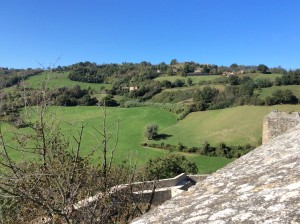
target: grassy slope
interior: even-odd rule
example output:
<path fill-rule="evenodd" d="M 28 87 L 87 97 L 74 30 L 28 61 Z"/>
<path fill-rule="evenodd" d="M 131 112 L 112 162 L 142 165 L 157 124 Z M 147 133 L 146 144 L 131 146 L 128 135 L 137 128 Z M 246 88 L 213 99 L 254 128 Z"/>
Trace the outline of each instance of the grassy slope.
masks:
<path fill-rule="evenodd" d="M 288 89 L 292 91 L 297 98 L 300 99 L 300 86 L 298 85 L 292 85 L 288 86 L 273 86 L 268 88 L 264 88 L 259 92 L 260 94 L 260 98 L 264 99 L 265 97 L 270 96 L 271 96 L 274 91 L 277 90 L 284 90 Z"/>
<path fill-rule="evenodd" d="M 270 74 L 254 73 L 250 73 L 242 75 L 239 77 L 243 77 L 248 76 L 254 79 L 254 80 L 258 79 L 265 78 L 269 79 L 270 81 L 274 81 L 276 77 L 280 77 L 283 75 L 281 74 Z"/>
<path fill-rule="evenodd" d="M 108 119 L 110 124 L 113 121 L 120 120 L 119 144 L 115 156 L 116 160 L 120 162 L 124 159 L 128 161 L 136 162 L 140 165 L 145 163 L 150 157 L 161 156 L 168 152 L 163 150 L 147 148 L 140 146 L 140 143 L 148 140 L 144 136 L 145 126 L 149 123 L 155 123 L 159 125 L 159 132 L 172 135 L 170 138 L 163 140 L 163 142 L 176 145 L 180 142 L 188 146 L 201 146 L 205 140 L 214 145 L 223 142 L 229 145 L 244 145 L 246 144 L 259 145 L 261 137 L 263 117 L 272 110 L 277 109 L 281 111 L 300 111 L 300 105 L 276 105 L 278 106 L 267 107 L 249 106 L 237 107 L 219 110 L 192 113 L 183 120 L 176 123 L 176 118 L 174 114 L 155 108 L 108 108 Z M 70 131 L 70 127 L 79 127 L 81 121 L 87 124 L 82 145 L 84 154 L 88 154 L 93 146 L 99 145 L 100 137 L 94 135 L 96 133 L 94 128 L 101 128 L 103 113 L 100 107 L 52 107 L 51 110 L 56 112 L 58 117 L 62 117 L 63 121 L 63 128 L 66 134 L 75 133 L 76 128 Z M 224 158 L 208 157 L 189 154 L 184 154 L 196 162 L 200 173 L 205 173 L 212 172 L 222 167 L 231 161 Z M 110 130 L 115 131 L 115 126 L 112 126 Z M 22 131 L 28 131 L 26 128 Z M 95 157 L 94 161 L 97 161 Z"/>
<path fill-rule="evenodd" d="M 179 94 L 180 91 L 183 91 L 180 93 L 184 95 L 188 92 L 192 91 L 201 90 L 205 87 L 207 86 L 218 89 L 220 91 L 224 91 L 225 87 L 224 85 L 192 85 L 194 86 L 186 87 L 180 87 L 168 89 L 165 89 L 161 92 L 153 96 L 153 97 L 151 100 L 151 101 L 156 102 L 165 102 L 164 100 L 166 96 L 166 94 L 170 95 L 170 94 L 174 93 L 174 95 Z M 188 100 L 192 100 L 192 96 L 191 98 Z"/>
<path fill-rule="evenodd" d="M 113 135 L 116 134 L 116 120 L 120 121 L 119 143 L 115 155 L 116 162 L 129 161 L 133 163 L 137 162 L 138 165 L 142 165 L 149 159 L 157 156 L 159 157 L 168 152 L 164 150 L 143 147 L 139 144 L 146 141 L 144 134 L 145 126 L 149 123 L 155 123 L 159 125 L 160 129 L 165 129 L 176 124 L 176 117 L 174 114 L 155 108 L 131 108 L 127 109 L 123 108 L 108 108 L 108 122 L 111 126 L 110 130 Z M 101 138 L 94 129 L 101 129 L 103 114 L 102 108 L 96 107 L 51 107 L 50 110 L 63 120 L 62 127 L 66 135 L 71 134 L 76 134 L 82 120 L 87 125 L 84 133 L 82 145 L 82 152 L 84 156 L 90 153 L 92 148 L 100 145 Z M 232 161 L 224 158 L 218 158 L 187 154 L 183 154 L 196 162 L 200 173 L 207 173 L 212 172 L 222 167 Z M 20 131 L 27 132 L 30 130 L 26 128 Z M 92 161 L 97 162 L 97 157 L 94 157 Z M 116 139 L 112 136 L 112 143 Z M 17 157 L 17 153 L 13 156 Z"/>
<path fill-rule="evenodd" d="M 259 145 L 261 141 L 262 129 L 262 121 L 264 116 L 275 109 L 282 111 L 300 111 L 300 105 L 277 105 L 269 107 L 261 106 L 246 106 L 218 110 L 190 113 L 185 119 L 180 121 L 176 124 L 164 129 L 160 129 L 161 133 L 172 135 L 173 136 L 163 142 L 176 145 L 180 142 L 188 146 L 201 146 L 206 141 L 213 145 L 217 145 L 221 142 L 224 142 L 229 145 L 243 145 L 248 144 L 255 145 Z"/>
<path fill-rule="evenodd" d="M 110 89 L 112 85 L 108 84 L 104 84 L 86 83 L 75 81 L 69 80 L 68 78 L 69 72 L 59 73 L 50 73 L 44 72 L 40 74 L 35 76 L 29 77 L 26 81 L 25 79 L 26 86 L 35 89 L 39 89 L 41 88 L 41 84 L 46 81 L 47 85 L 47 87 L 51 89 L 58 88 L 66 86 L 67 87 L 72 87 L 76 85 L 79 85 L 82 89 L 86 89 L 89 87 L 97 92 L 101 91 L 100 90 L 100 87 L 105 87 L 106 89 Z M 15 90 L 15 86 L 11 87 L 6 89 L 6 90 L 11 91 Z"/>
<path fill-rule="evenodd" d="M 207 76 L 190 76 L 186 77 L 178 76 L 164 76 L 158 77 L 154 80 L 162 82 L 163 80 L 167 80 L 173 82 L 177 79 L 179 79 L 185 81 L 187 84 L 187 79 L 190 78 L 191 78 L 194 84 L 198 83 L 200 81 L 210 81 L 217 78 L 222 77 L 219 75 L 211 75 Z"/>

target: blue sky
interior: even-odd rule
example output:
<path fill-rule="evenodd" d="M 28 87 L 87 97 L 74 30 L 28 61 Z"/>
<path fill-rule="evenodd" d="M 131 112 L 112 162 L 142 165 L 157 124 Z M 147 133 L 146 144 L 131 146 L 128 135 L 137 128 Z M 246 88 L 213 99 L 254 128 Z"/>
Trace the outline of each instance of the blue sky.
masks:
<path fill-rule="evenodd" d="M 56 65 L 67 65 L 83 61 L 95 62 L 99 64 L 106 63 L 138 62 L 147 61 L 156 64 L 163 61 L 168 63 L 175 58 L 179 61 L 191 61 L 221 65 L 229 65 L 233 63 L 249 65 L 256 65 L 263 63 L 270 67 L 281 66 L 285 68 L 300 68 L 300 0 L 294 0 L 130 0 L 0 0 L 0 67 L 21 68 L 40 67 L 39 63 L 46 67 L 51 66 L 59 59 Z"/>

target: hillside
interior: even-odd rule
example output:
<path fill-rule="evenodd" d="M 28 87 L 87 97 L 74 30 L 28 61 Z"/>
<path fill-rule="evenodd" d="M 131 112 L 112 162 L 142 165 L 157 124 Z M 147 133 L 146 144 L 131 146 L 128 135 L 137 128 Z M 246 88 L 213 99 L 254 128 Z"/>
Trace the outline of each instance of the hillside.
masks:
<path fill-rule="evenodd" d="M 168 127 L 160 129 L 160 132 L 172 136 L 165 140 L 164 139 L 165 144 L 169 144 L 178 145 L 179 142 L 187 146 L 202 146 L 206 141 L 212 145 L 216 146 L 222 142 L 233 146 L 250 144 L 256 146 L 261 145 L 262 127 L 262 121 L 264 116 L 273 110 L 286 111 L 300 111 L 300 105 L 275 105 L 273 106 L 243 106 L 224 109 L 199 112 L 195 112 L 190 114 L 184 119 Z"/>
<path fill-rule="evenodd" d="M 47 72 L 47 71 L 40 74 L 30 77 L 29 78 L 25 80 L 24 84 L 27 88 L 36 89 L 40 89 L 42 84 L 45 83 L 50 90 L 65 87 L 69 87 L 69 88 L 73 87 L 77 85 L 81 87 L 82 89 L 86 89 L 90 88 L 94 90 L 96 92 L 100 92 L 100 88 L 107 89 L 111 89 L 111 85 L 109 84 L 86 83 L 77 81 L 73 81 L 68 78 L 69 72 Z M 16 90 L 16 86 L 12 86 L 14 87 L 7 88 L 6 91 L 14 91 Z"/>
<path fill-rule="evenodd" d="M 258 96 L 262 99 L 264 99 L 269 96 L 269 97 L 273 95 L 271 94 L 277 90 L 291 90 L 298 99 L 300 99 L 300 86 L 298 85 L 289 85 L 287 86 L 274 86 L 267 88 L 262 88 L 259 92 L 260 95 Z"/>
<path fill-rule="evenodd" d="M 109 145 L 115 145 L 117 133 L 116 125 L 119 120 L 118 144 L 115 153 L 115 161 L 120 165 L 124 160 L 127 163 L 136 163 L 139 167 L 145 164 L 151 158 L 160 157 L 169 151 L 141 146 L 141 143 L 146 141 L 144 134 L 146 125 L 150 123 L 157 123 L 162 130 L 176 124 L 176 116 L 173 114 L 160 109 L 152 108 L 107 108 L 109 131 L 112 135 Z M 103 108 L 99 107 L 88 107 L 78 106 L 76 107 L 49 107 L 51 114 L 55 115 L 56 119 L 62 120 L 61 127 L 66 136 L 76 135 L 82 122 L 86 125 L 81 146 L 83 155 L 88 155 L 92 149 L 101 145 L 100 136 L 97 130 L 101 130 L 103 120 Z M 195 154 L 181 153 L 196 163 L 200 173 L 210 173 L 222 167 L 233 160 L 224 158 L 210 157 Z M 31 129 L 27 128 L 17 129 L 6 124 L 1 126 L 6 133 L 9 144 L 14 144 L 12 133 L 16 132 L 21 133 L 30 133 Z M 12 156 L 19 160 L 23 159 L 22 155 L 17 154 L 15 151 L 12 151 Z M 92 160 L 98 164 L 97 156 Z"/>
<path fill-rule="evenodd" d="M 299 71 L 271 70 L 261 72 L 258 66 L 219 66 L 189 62 L 179 63 L 174 61 L 168 65 L 164 63 L 153 65 L 148 62 L 98 65 L 90 62 L 82 62 L 68 66 L 59 67 L 47 70 L 41 73 L 30 74 L 22 79 L 11 70 L 3 70 L 13 77 L 17 77 L 19 81 L 14 86 L 4 89 L 1 94 L 0 117 L 1 121 L 16 124 L 22 117 L 19 112 L 26 107 L 38 104 L 41 94 L 40 90 L 45 84 L 49 104 L 52 110 L 58 110 L 58 117 L 63 117 L 64 124 L 71 123 L 78 127 L 80 121 L 88 122 L 87 133 L 93 133 L 93 128 L 91 124 L 96 124 L 101 116 L 101 110 L 94 105 L 102 105 L 115 106 L 108 109 L 112 114 L 111 120 L 120 120 L 119 152 L 115 155 L 118 162 L 122 162 L 122 158 L 127 158 L 129 153 L 131 157 L 134 153 L 138 155 L 138 165 L 143 165 L 148 159 L 167 153 L 170 148 L 158 149 L 154 146 L 150 147 L 140 146 L 146 143 L 161 145 L 171 145 L 176 152 L 178 146 L 197 147 L 196 153 L 184 153 L 196 162 L 201 173 L 214 171 L 232 161 L 221 157 L 205 157 L 198 154 L 231 157 L 227 155 L 200 153 L 205 144 L 217 147 L 222 143 L 233 147 L 250 145 L 255 146 L 259 145 L 261 141 L 261 121 L 263 116 L 274 109 L 285 110 L 299 110 L 299 105 L 283 105 L 268 107 L 262 105 L 297 103 L 299 96 Z M 159 134 L 166 136 L 155 141 L 146 139 L 144 135 L 145 128 L 148 123 L 156 123 L 159 127 Z M 266 96 L 270 96 L 275 89 L 290 89 L 296 97 L 290 98 L 284 96 L 266 101 Z M 82 147 L 88 148 L 91 142 L 95 142 L 91 135 L 85 134 Z M 63 111 L 56 106 L 63 106 Z M 183 152 L 192 152 L 188 149 Z M 68 126 L 64 125 L 66 132 Z M 285 75 L 277 72 L 287 73 Z"/>

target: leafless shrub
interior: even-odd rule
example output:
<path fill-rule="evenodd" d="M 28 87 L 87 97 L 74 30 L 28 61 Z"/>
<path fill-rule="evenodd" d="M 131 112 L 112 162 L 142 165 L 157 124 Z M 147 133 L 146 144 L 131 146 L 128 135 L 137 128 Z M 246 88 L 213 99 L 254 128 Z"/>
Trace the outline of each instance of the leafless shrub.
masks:
<path fill-rule="evenodd" d="M 35 100 L 39 102 L 38 106 L 31 107 L 26 100 L 26 109 L 31 111 L 26 113 L 28 128 L 24 130 L 17 130 L 13 134 L 0 124 L 0 198 L 0 222 L 5 223 L 109 223 L 117 222 L 122 223 L 127 222 L 144 211 L 150 209 L 150 204 L 140 197 L 136 197 L 131 186 L 138 175 L 135 166 L 129 166 L 125 164 L 114 164 L 114 154 L 118 142 L 118 123 L 116 127 L 117 136 L 114 140 L 116 144 L 107 144 L 112 138 L 107 121 L 106 107 L 103 111 L 104 115 L 102 129 L 95 127 L 95 137 L 99 144 L 90 150 L 89 154 L 84 157 L 81 152 L 83 134 L 86 128 L 86 124 L 82 123 L 76 134 L 63 131 L 61 127 L 63 121 L 53 112 L 49 111 L 47 93 L 47 85 L 46 82 Z M 98 164 L 92 164 L 91 159 L 99 150 L 101 155 Z M 114 190 L 114 185 L 127 184 L 123 189 Z M 97 198 L 89 202 L 84 202 L 91 197 Z M 16 156 L 22 160 L 16 160 Z"/>

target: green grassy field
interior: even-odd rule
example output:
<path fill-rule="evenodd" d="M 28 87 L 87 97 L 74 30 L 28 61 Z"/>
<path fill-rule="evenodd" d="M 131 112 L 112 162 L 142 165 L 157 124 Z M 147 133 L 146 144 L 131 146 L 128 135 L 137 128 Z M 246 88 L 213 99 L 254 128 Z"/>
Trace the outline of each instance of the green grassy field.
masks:
<path fill-rule="evenodd" d="M 119 163 L 125 160 L 129 163 L 136 163 L 140 165 L 144 164 L 150 158 L 159 157 L 168 152 L 164 150 L 150 148 L 141 146 L 141 142 L 149 142 L 144 135 L 144 131 L 147 124 L 151 123 L 155 123 L 159 125 L 159 133 L 171 135 L 167 139 L 156 141 L 157 144 L 162 141 L 166 144 L 176 145 L 180 142 L 187 146 L 200 146 L 206 141 L 215 146 L 224 141 L 229 146 L 250 144 L 253 145 L 259 145 L 261 141 L 262 127 L 262 121 L 264 116 L 275 109 L 282 111 L 300 111 L 300 105 L 277 105 L 272 107 L 246 106 L 217 110 L 191 113 L 183 120 L 176 122 L 176 116 L 173 114 L 160 109 L 152 108 L 107 108 L 109 129 L 113 136 L 116 136 L 116 121 L 119 121 L 119 143 L 115 155 L 115 160 Z M 57 118 L 62 119 L 62 129 L 65 135 L 76 135 L 81 122 L 87 125 L 83 136 L 82 149 L 82 154 L 85 155 L 89 154 L 93 148 L 99 146 L 102 140 L 96 129 L 101 130 L 103 119 L 103 112 L 101 107 L 81 107 L 51 107 L 50 111 L 56 114 Z M 199 173 L 210 173 L 222 167 L 232 161 L 224 158 L 200 156 L 201 155 L 182 153 L 196 163 L 199 169 Z M 3 126 L 10 138 L 12 133 L 7 124 Z M 24 132 L 28 132 L 29 128 L 19 129 Z M 97 163 L 98 159 L 94 157 L 92 162 Z M 112 136 L 112 144 L 117 139 Z"/>
<path fill-rule="evenodd" d="M 90 88 L 95 90 L 96 93 L 100 92 L 100 88 L 111 89 L 111 84 L 105 84 L 87 83 L 75 81 L 73 81 L 68 78 L 69 72 L 59 73 L 50 73 L 44 72 L 40 74 L 35 76 L 30 77 L 26 80 L 25 81 L 26 87 L 32 88 L 35 89 L 40 89 L 42 84 L 42 83 L 46 83 L 47 87 L 50 89 L 65 87 L 73 87 L 77 85 L 79 85 L 82 89 L 86 89 Z M 14 85 L 13 87 L 7 88 L 4 90 L 9 91 L 14 91 L 16 87 Z"/>
<path fill-rule="evenodd" d="M 244 74 L 239 77 L 245 77 L 247 76 L 253 78 L 254 80 L 258 79 L 265 78 L 269 79 L 270 81 L 274 81 L 276 77 L 280 77 L 283 75 L 281 74 L 270 74 L 254 73 L 246 73 L 248 74 Z"/>
<path fill-rule="evenodd" d="M 207 76 L 190 76 L 186 77 L 178 76 L 164 76 L 158 77 L 154 80 L 162 82 L 163 80 L 167 80 L 171 82 L 173 82 L 177 79 L 179 79 L 187 83 L 187 79 L 190 78 L 192 79 L 194 85 L 195 84 L 199 83 L 199 81 L 211 81 L 217 78 L 219 78 L 222 76 L 218 75 L 211 75 Z"/>
<path fill-rule="evenodd" d="M 298 85 L 291 85 L 287 86 L 273 86 L 268 88 L 264 88 L 259 91 L 260 96 L 258 96 L 262 99 L 266 98 L 267 96 L 271 96 L 274 91 L 279 90 L 284 90 L 288 89 L 292 91 L 297 98 L 300 99 L 300 86 Z"/>
<path fill-rule="evenodd" d="M 180 142 L 184 145 L 191 147 L 192 146 L 201 146 L 206 141 L 212 145 L 216 146 L 222 142 L 232 146 L 251 144 L 257 146 L 261 144 L 262 126 L 263 117 L 274 109 L 278 109 L 280 111 L 300 111 L 300 105 L 277 105 L 269 107 L 261 106 L 245 106 L 229 108 L 225 109 L 191 113 L 186 118 L 171 126 L 166 128 L 161 128 L 159 132 L 170 135 L 172 136 L 164 141 L 165 144 L 169 144 L 176 145 Z"/>
<path fill-rule="evenodd" d="M 112 139 L 111 143 L 114 143 L 116 139 L 116 121 L 119 121 L 119 135 L 118 146 L 115 155 L 115 161 L 120 163 L 125 160 L 129 163 L 140 165 L 142 165 L 151 158 L 160 157 L 164 154 L 168 153 L 168 151 L 159 149 L 155 149 L 141 146 L 141 143 L 147 141 L 144 132 L 146 125 L 150 123 L 157 123 L 162 130 L 176 125 L 176 116 L 173 114 L 160 109 L 152 108 L 107 108 L 108 120 L 108 124 L 112 126 L 109 129 L 112 134 Z M 103 110 L 99 107 L 51 107 L 50 111 L 63 121 L 61 126 L 65 135 L 76 135 L 77 131 L 79 128 L 81 121 L 87 124 L 83 137 L 82 146 L 82 155 L 86 155 L 90 153 L 93 148 L 99 146 L 101 143 L 101 138 L 96 129 L 101 130 L 103 119 Z M 182 153 L 195 162 L 199 169 L 199 173 L 211 173 L 232 161 L 225 158 L 209 157 L 192 154 Z M 6 124 L 5 128 L 10 139 L 12 131 Z M 13 156 L 23 160 L 25 157 L 12 152 Z M 98 162 L 97 155 L 93 159 L 94 164 Z M 29 132 L 28 128 L 18 130 L 24 132 Z M 12 144 L 12 138 L 9 143 Z"/>

